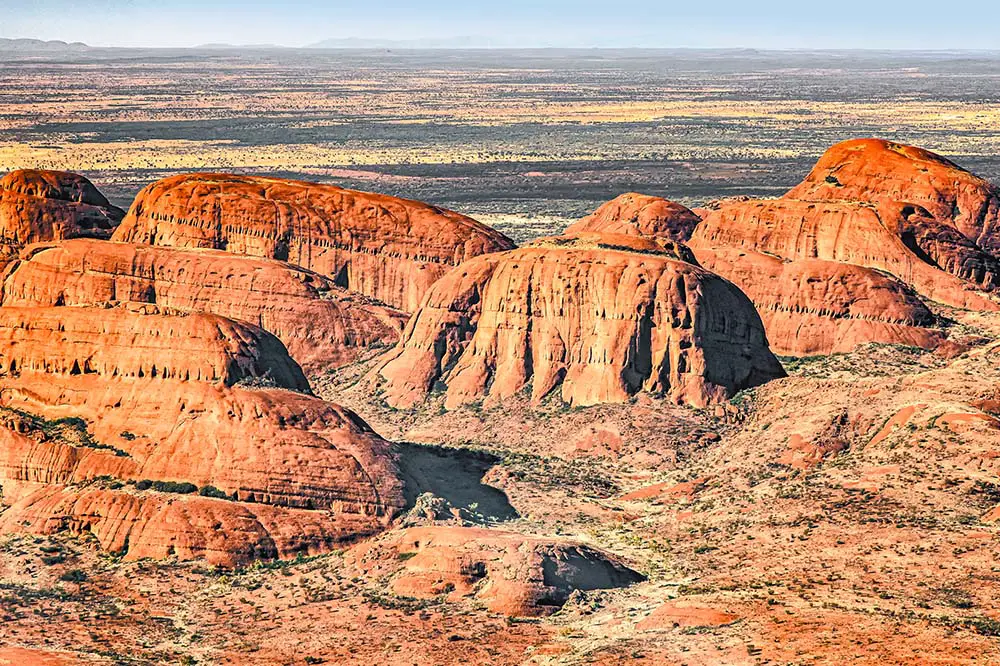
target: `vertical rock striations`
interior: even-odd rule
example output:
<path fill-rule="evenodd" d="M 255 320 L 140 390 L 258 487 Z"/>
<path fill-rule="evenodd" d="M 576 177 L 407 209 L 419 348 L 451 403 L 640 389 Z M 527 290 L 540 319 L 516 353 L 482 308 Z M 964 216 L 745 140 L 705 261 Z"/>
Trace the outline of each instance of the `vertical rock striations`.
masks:
<path fill-rule="evenodd" d="M 527 389 L 535 402 L 557 389 L 562 400 L 575 405 L 625 401 L 639 392 L 662 394 L 676 402 L 702 406 L 783 374 L 782 368 L 768 349 L 761 321 L 748 299 L 731 284 L 680 257 L 679 249 L 632 237 L 592 234 L 584 236 L 543 239 L 526 248 L 474 258 L 448 273 L 431 290 L 421 309 L 411 319 L 392 357 L 381 370 L 390 405 L 411 407 L 438 387 L 444 388 L 448 408 L 485 398 L 502 399 Z"/>
<path fill-rule="evenodd" d="M 209 314 L 165 315 L 149 304 L 127 308 L 57 307 L 0 307 L 0 484 L 7 509 L 0 514 L 0 531 L 50 533 L 64 530 L 93 533 L 105 548 L 133 557 L 204 558 L 215 564 L 236 565 L 257 557 L 285 557 L 326 551 L 341 542 L 379 531 L 403 505 L 402 484 L 388 445 L 355 414 L 310 396 L 304 375 L 276 338 L 259 328 Z"/>

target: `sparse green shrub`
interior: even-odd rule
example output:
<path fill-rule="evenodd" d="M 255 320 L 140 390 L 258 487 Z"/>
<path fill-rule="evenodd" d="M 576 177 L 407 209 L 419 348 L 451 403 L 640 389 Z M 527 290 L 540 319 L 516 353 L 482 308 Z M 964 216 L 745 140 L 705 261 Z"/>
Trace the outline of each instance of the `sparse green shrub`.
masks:
<path fill-rule="evenodd" d="M 70 569 L 62 574 L 59 579 L 60 581 L 67 582 L 80 583 L 85 582 L 88 578 L 87 574 L 83 571 L 79 569 Z"/>
<path fill-rule="evenodd" d="M 211 485 L 205 485 L 198 490 L 199 496 L 221 499 L 229 499 L 229 496 L 223 491 Z"/>
<path fill-rule="evenodd" d="M 161 481 L 153 481 L 152 488 L 157 491 L 167 493 L 188 494 L 197 492 L 198 488 L 195 484 L 187 482 Z"/>

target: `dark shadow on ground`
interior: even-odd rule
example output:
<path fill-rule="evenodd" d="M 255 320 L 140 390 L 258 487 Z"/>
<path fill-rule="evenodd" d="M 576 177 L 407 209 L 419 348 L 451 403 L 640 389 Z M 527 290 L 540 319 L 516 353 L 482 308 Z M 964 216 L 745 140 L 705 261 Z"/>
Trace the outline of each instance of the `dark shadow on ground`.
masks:
<path fill-rule="evenodd" d="M 487 471 L 498 462 L 499 458 L 482 452 L 414 443 L 397 443 L 395 448 L 405 484 L 405 496 L 408 508 L 412 508 L 420 495 L 430 493 L 445 500 L 455 508 L 462 510 L 463 515 L 480 515 L 487 523 L 516 519 L 519 515 L 502 491 L 482 483 L 482 478 Z"/>

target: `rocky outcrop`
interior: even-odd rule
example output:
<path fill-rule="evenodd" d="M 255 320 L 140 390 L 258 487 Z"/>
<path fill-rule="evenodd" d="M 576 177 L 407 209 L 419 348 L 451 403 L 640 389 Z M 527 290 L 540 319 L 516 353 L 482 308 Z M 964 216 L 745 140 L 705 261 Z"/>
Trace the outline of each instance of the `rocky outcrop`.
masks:
<path fill-rule="evenodd" d="M 842 142 L 830 148 L 820 159 L 805 180 L 787 194 L 787 198 L 814 201 L 856 201 L 882 204 L 898 202 L 914 204 L 927 210 L 936 221 L 957 230 L 976 246 L 995 256 L 1000 252 L 1000 189 L 944 158 L 927 150 L 879 139 L 860 139 Z"/>
<path fill-rule="evenodd" d="M 114 206 L 83 176 L 65 172 L 37 170 L 12 171 L 0 179 L 0 260 L 6 261 L 24 246 L 33 242 L 80 237 L 108 238 L 125 213 Z"/>
<path fill-rule="evenodd" d="M 229 501 L 198 496 L 135 490 L 131 487 L 115 490 L 97 487 L 46 486 L 29 493 L 0 515 L 0 533 L 24 533 L 48 535 L 64 532 L 93 535 L 102 549 L 123 555 L 126 560 L 176 558 L 182 560 L 202 559 L 215 566 L 234 567 L 256 560 L 287 559 L 300 555 L 321 554 L 376 530 L 368 517 L 346 515 L 334 520 L 322 512 Z"/>
<path fill-rule="evenodd" d="M 389 361 L 381 368 L 387 402 L 396 407 L 412 406 L 440 387 L 445 391 L 447 408 L 483 399 L 503 399 L 527 389 L 536 403 L 557 388 L 562 401 L 577 405 L 624 401 L 640 392 L 662 394 L 676 402 L 701 406 L 783 374 L 781 366 L 769 351 L 760 318 L 745 295 L 728 282 L 694 264 L 678 258 L 682 245 L 667 249 L 653 241 L 626 236 L 592 236 L 543 239 L 532 246 L 468 260 L 436 283 L 410 322 Z"/>
<path fill-rule="evenodd" d="M 1000 288 L 1000 260 L 992 253 L 997 246 L 998 195 L 995 187 L 943 158 L 922 149 L 873 139 L 843 142 L 829 149 L 802 183 L 777 200 L 742 199 L 719 202 L 702 211 L 703 218 L 689 242 L 699 261 L 743 288 L 761 312 L 771 344 L 779 352 L 798 355 L 846 351 L 863 342 L 889 342 L 931 348 L 945 340 L 920 298 L 959 308 L 1000 311 L 1000 301 L 990 294 Z"/>
<path fill-rule="evenodd" d="M 309 396 L 305 377 L 277 339 L 259 328 L 207 314 L 165 315 L 146 305 L 137 310 L 68 307 L 0 309 L 0 430 L 0 485 L 7 508 L 0 516 L 0 530 L 48 533 L 59 530 L 94 533 L 104 546 L 130 557 L 204 557 L 218 564 L 240 564 L 252 559 L 324 551 L 336 543 L 380 531 L 403 505 L 402 481 L 388 445 L 352 412 Z M 206 498 L 185 494 L 199 488 Z"/>
<path fill-rule="evenodd" d="M 796 356 L 849 352 L 859 345 L 871 342 L 902 344 L 935 349 L 946 337 L 933 315 L 915 293 L 901 282 L 886 274 L 856 265 L 813 259 L 788 261 L 753 251 L 721 247 L 717 248 L 698 248 L 698 257 L 704 267 L 731 280 L 753 301 L 763 321 L 770 347 L 776 354 Z"/>
<path fill-rule="evenodd" d="M 465 527 L 432 526 L 411 528 L 390 535 L 378 542 L 360 546 L 349 556 L 369 575 L 391 577 L 390 586 L 394 593 L 407 597 L 432 598 L 445 595 L 452 600 L 470 598 L 485 604 L 491 611 L 511 616 L 538 616 L 555 612 L 566 602 L 572 592 L 623 587 L 644 580 L 642 576 L 606 554 L 587 546 L 570 542 L 527 537 L 516 533 Z"/>
<path fill-rule="evenodd" d="M 260 379 L 291 390 L 307 391 L 309 386 L 300 368 L 294 363 L 278 340 L 262 329 L 212 315 L 172 316 L 131 312 L 124 309 L 1 307 L 0 312 L 0 372 L 15 376 L 40 375 L 94 375 L 104 378 L 132 377 L 149 379 L 216 382 L 228 386 Z"/>
<path fill-rule="evenodd" d="M 567 235 L 582 232 L 599 232 L 668 239 L 682 242 L 687 241 L 700 220 L 699 216 L 682 205 L 663 198 L 635 193 L 626 193 L 604 204 L 591 214 L 566 228 Z"/>
<path fill-rule="evenodd" d="M 140 192 L 125 219 L 112 238 L 117 241 L 190 248 L 214 248 L 240 254 L 283 260 L 331 277 L 336 284 L 409 312 L 415 311 L 428 288 L 453 266 L 476 255 L 510 249 L 514 244 L 503 235 L 465 216 L 418 202 L 313 183 L 278 179 L 212 174 L 191 174 L 171 177 L 152 184 Z"/>
<path fill-rule="evenodd" d="M 727 202 L 707 214 L 692 236 L 691 247 L 696 255 L 702 250 L 729 247 L 766 253 L 789 260 L 814 259 L 850 264 L 886 271 L 910 286 L 923 297 L 956 307 L 973 309 L 998 310 L 1000 305 L 972 284 L 924 260 L 907 245 L 909 230 L 929 222 L 927 216 L 909 205 L 893 204 L 876 205 L 838 201 L 810 201 L 783 198 L 779 199 Z M 993 281 L 990 271 L 983 279 Z"/>
<path fill-rule="evenodd" d="M 79 239 L 55 244 L 37 244 L 26 249 L 17 265 L 9 269 L 1 287 L 0 302 L 5 306 L 66 306 L 129 303 L 150 303 L 166 309 L 210 313 L 260 326 L 281 340 L 295 360 L 309 373 L 355 360 L 364 348 L 394 345 L 406 320 L 405 314 L 334 285 L 332 280 L 280 261 L 238 256 L 215 250 L 188 250 Z"/>

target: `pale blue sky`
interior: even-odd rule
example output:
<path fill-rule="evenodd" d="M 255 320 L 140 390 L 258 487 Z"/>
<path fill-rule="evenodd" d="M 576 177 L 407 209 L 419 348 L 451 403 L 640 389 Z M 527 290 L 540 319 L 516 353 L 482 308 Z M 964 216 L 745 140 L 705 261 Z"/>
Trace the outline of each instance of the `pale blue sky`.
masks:
<path fill-rule="evenodd" d="M 277 3 L 260 0 L 0 0 L 0 37 L 28 37 L 82 41 L 95 45 L 182 46 L 211 42 L 264 43 L 299 46 L 330 38 L 402 39 L 435 37 L 482 36 L 510 46 L 583 46 L 831 48 L 1000 49 L 996 0 L 967 0 L 953 4 L 920 0 L 693 0 L 499 0 L 487 3 L 470 0 L 286 0 Z"/>

